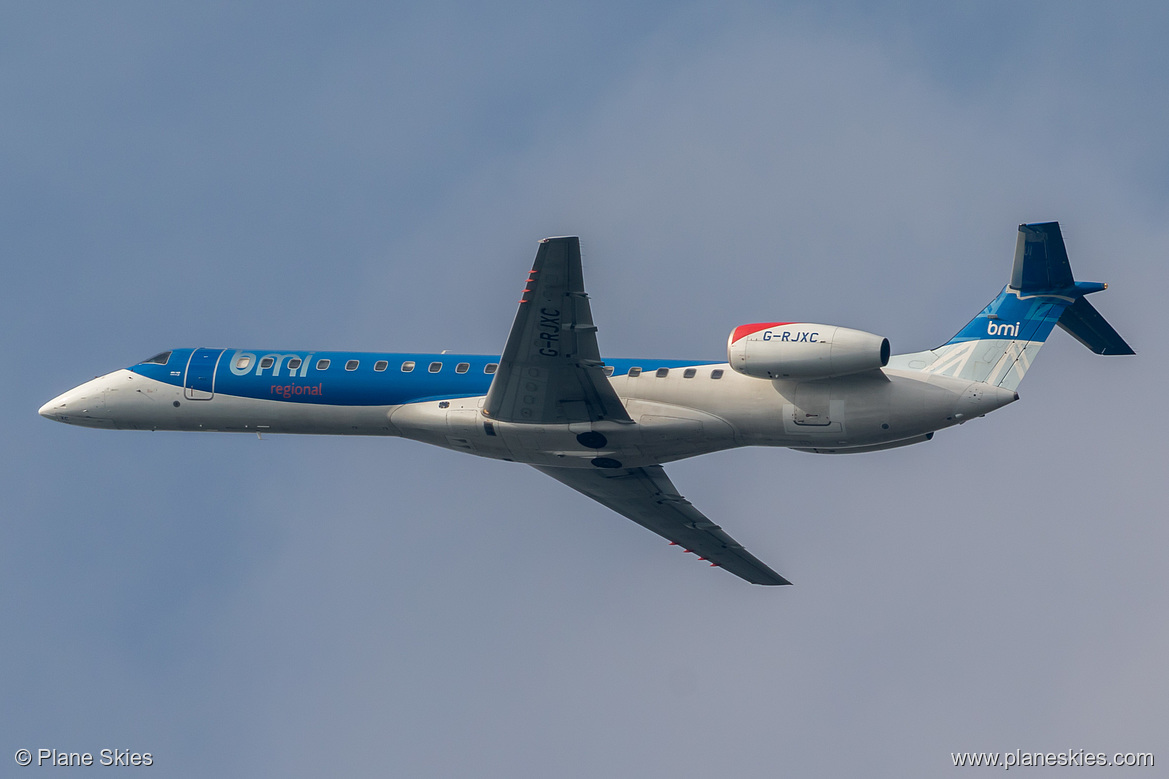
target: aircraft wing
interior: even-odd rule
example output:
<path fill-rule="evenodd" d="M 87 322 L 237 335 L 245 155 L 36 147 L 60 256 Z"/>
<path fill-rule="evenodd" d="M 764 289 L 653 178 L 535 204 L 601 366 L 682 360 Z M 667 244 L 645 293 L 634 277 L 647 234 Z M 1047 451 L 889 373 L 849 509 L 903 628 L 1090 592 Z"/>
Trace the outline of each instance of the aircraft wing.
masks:
<path fill-rule="evenodd" d="M 484 415 L 502 422 L 557 424 L 603 421 L 632 422 L 604 373 L 587 294 L 584 289 L 579 240 L 576 236 L 541 240 L 530 277 L 484 405 Z"/>
<path fill-rule="evenodd" d="M 754 584 L 786 585 L 791 583 L 753 556 L 717 525 L 709 520 L 678 492 L 661 466 L 655 465 L 641 468 L 597 469 L 565 468 L 534 466 L 538 470 L 567 485 L 702 558 Z"/>

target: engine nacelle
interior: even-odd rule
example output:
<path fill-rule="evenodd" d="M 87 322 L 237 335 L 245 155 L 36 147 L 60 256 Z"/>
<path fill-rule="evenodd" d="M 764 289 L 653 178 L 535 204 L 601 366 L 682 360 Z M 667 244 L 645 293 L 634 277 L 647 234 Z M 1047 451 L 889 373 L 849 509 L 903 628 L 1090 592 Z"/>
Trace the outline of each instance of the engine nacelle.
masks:
<path fill-rule="evenodd" d="M 890 347 L 888 339 L 867 332 L 841 327 L 808 323 L 758 323 L 737 327 L 728 338 L 728 363 L 737 372 L 762 379 L 820 379 L 847 375 L 881 368 L 887 364 L 890 356 Z"/>

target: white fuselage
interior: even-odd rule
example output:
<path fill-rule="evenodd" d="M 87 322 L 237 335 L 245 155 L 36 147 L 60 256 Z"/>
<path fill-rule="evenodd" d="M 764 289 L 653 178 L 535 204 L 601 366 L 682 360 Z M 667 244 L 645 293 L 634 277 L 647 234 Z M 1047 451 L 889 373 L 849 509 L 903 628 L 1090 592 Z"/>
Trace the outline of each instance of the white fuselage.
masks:
<path fill-rule="evenodd" d="M 741 375 L 724 365 L 699 365 L 689 378 L 682 369 L 611 377 L 610 381 L 633 423 L 607 422 L 549 425 L 492 421 L 483 415 L 484 394 L 391 404 L 335 405 L 233 395 L 218 391 L 206 399 L 193 399 L 189 389 L 124 369 L 85 383 L 49 402 L 39 411 L 43 416 L 78 425 L 119 429 L 398 436 L 482 456 L 540 465 L 587 468 L 595 457 L 612 457 L 628 467 L 667 462 L 738 446 L 779 446 L 819 452 L 869 451 L 923 441 L 932 431 L 962 423 L 1014 401 L 1016 393 L 979 382 L 910 370 L 886 369 L 815 381 L 767 380 Z M 587 431 L 602 433 L 607 443 L 600 449 L 583 447 L 576 436 Z"/>

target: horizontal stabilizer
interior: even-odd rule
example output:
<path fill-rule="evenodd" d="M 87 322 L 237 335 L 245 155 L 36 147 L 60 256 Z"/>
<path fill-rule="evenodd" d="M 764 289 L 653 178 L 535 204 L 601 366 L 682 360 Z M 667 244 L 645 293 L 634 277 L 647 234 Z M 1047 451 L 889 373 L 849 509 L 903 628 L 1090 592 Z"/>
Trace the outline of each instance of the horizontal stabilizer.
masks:
<path fill-rule="evenodd" d="M 1133 355 L 1134 351 L 1085 298 L 1081 297 L 1063 311 L 1058 321 L 1059 326 L 1095 353 L 1105 355 Z"/>

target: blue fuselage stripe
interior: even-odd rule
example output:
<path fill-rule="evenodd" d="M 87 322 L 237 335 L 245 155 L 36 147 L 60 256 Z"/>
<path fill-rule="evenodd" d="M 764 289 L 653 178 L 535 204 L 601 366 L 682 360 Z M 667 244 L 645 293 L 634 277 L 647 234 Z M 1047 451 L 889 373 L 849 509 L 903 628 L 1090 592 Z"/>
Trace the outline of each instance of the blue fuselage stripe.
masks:
<path fill-rule="evenodd" d="M 129 367 L 130 371 L 167 384 L 239 397 L 314 404 L 362 406 L 397 405 L 419 401 L 485 395 L 494 376 L 485 372 L 487 365 L 499 363 L 499 356 L 461 354 L 338 352 L 319 352 L 288 350 L 174 349 L 165 364 L 143 363 Z M 650 359 L 613 359 L 605 362 L 614 368 L 614 375 L 626 375 L 631 367 L 641 367 L 643 371 L 715 364 L 715 360 L 697 361 Z M 207 366 L 198 363 L 221 351 L 211 371 L 214 386 L 209 388 Z M 380 362 L 389 363 L 382 371 L 374 370 Z M 413 363 L 413 370 L 402 371 L 405 363 Z M 466 363 L 465 372 L 455 370 Z M 356 368 L 346 370 L 355 360 Z M 317 368 L 327 359 L 327 367 Z M 438 371 L 429 370 L 437 362 Z"/>

